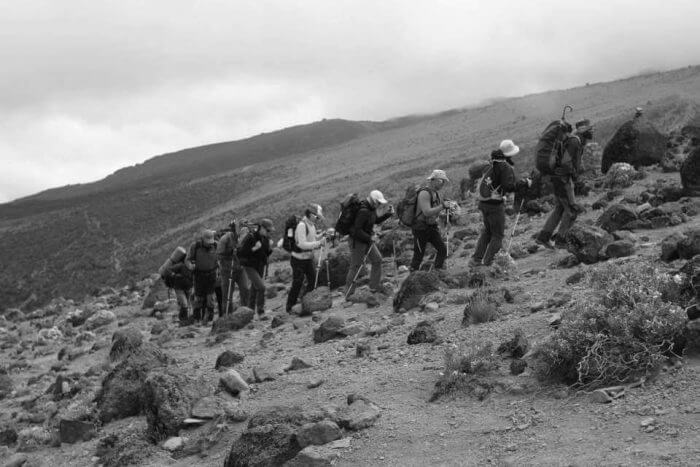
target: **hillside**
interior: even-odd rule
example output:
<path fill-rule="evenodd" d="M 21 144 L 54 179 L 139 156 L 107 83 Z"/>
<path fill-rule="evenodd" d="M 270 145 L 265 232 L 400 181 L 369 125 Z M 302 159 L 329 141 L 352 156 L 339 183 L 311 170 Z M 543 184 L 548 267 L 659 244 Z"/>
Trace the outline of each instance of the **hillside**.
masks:
<path fill-rule="evenodd" d="M 647 109 L 648 118 L 664 132 L 698 118 L 697 91 L 700 87 L 700 67 L 690 67 L 674 71 L 505 100 L 479 108 L 448 112 L 429 118 L 404 119 L 383 123 L 351 122 L 329 120 L 235 142 L 196 148 L 154 158 L 143 164 L 118 171 L 101 182 L 52 190 L 0 206 L 0 255 L 7 259 L 0 275 L 0 299 L 6 308 L 31 300 L 35 305 L 53 296 L 80 297 L 100 286 L 135 282 L 156 269 L 175 245 L 186 245 L 203 226 L 223 227 L 233 211 L 240 216 L 268 216 L 278 221 L 311 200 L 323 203 L 333 219 L 336 203 L 345 193 L 378 187 L 396 200 L 409 180 L 418 180 L 435 167 L 447 169 L 455 182 L 465 175 L 468 163 L 487 154 L 503 138 L 512 138 L 525 150 L 518 163 L 518 170 L 527 171 L 531 164 L 529 153 L 546 122 L 558 117 L 565 102 L 576 108 L 570 119 L 591 118 L 598 130 L 596 140 L 603 145 L 621 122 L 629 118 L 631 110 L 639 104 Z"/>

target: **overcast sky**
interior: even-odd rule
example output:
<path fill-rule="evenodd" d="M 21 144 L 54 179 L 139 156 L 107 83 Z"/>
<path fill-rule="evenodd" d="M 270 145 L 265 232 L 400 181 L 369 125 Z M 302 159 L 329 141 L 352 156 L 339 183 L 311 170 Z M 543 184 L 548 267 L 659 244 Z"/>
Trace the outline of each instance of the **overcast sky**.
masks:
<path fill-rule="evenodd" d="M 92 181 L 159 154 L 203 144 L 233 140 L 284 127 L 329 118 L 379 120 L 407 114 L 432 112 L 470 105 L 494 96 L 513 96 L 630 76 L 641 71 L 670 69 L 700 63 L 700 1 L 589 0 L 584 2 L 554 0 L 370 1 L 313 0 L 245 1 L 123 0 L 0 0 L 0 203 L 54 186 Z"/>

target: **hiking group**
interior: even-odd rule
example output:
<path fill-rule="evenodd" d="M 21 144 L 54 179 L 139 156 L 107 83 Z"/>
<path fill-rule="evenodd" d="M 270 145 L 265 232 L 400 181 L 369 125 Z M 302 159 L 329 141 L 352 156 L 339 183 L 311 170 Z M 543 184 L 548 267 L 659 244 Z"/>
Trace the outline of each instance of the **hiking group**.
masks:
<path fill-rule="evenodd" d="M 447 234 L 452 218 L 459 213 L 459 204 L 444 197 L 443 190 L 450 181 L 443 169 L 432 170 L 424 183 L 410 186 L 394 210 L 381 191 L 374 189 L 363 199 L 353 193 L 343 198 L 335 227 L 322 231 L 318 224 L 325 220 L 321 205 L 314 203 L 307 205 L 302 216 L 292 215 L 286 220 L 282 237 L 277 245 L 290 253 L 292 280 L 287 296 L 285 309 L 290 314 L 301 297 L 317 287 L 323 260 L 329 287 L 328 242 L 346 235 L 350 251 L 348 271 L 345 280 L 345 298 L 354 293 L 362 267 L 369 264 L 369 293 L 387 293 L 382 284 L 382 256 L 375 227 L 396 214 L 400 224 L 411 229 L 413 240 L 413 255 L 410 264 L 411 272 L 421 269 L 428 243 L 436 251 L 428 268 L 445 269 L 449 252 Z M 261 319 L 265 319 L 265 282 L 269 258 L 275 245 L 271 238 L 275 230 L 272 220 L 265 218 L 253 223 L 232 221 L 222 233 L 206 229 L 187 250 L 179 246 L 158 271 L 167 286 L 175 291 L 181 326 L 198 322 L 206 324 L 213 319 L 215 305 L 220 317 L 233 311 L 233 291 L 238 284 L 240 305 L 253 309 Z M 565 236 L 580 211 L 574 196 L 574 183 L 581 172 L 581 160 L 584 147 L 592 138 L 593 129 L 589 120 L 581 120 L 572 127 L 565 119 L 567 105 L 561 118 L 546 127 L 535 149 L 536 169 L 544 176 L 550 177 L 556 205 L 534 241 L 549 249 L 565 247 Z M 513 158 L 520 154 L 520 149 L 512 140 L 506 139 L 490 155 L 490 159 L 477 164 L 478 170 L 470 170 L 470 177 L 476 181 L 475 192 L 483 226 L 468 265 L 473 268 L 489 267 L 502 249 L 505 235 L 507 196 L 519 187 L 528 188 L 533 184 L 528 176 L 516 181 Z M 523 208 L 524 198 L 515 208 L 518 216 Z M 393 259 L 396 265 L 395 248 L 392 243 Z M 445 231 L 441 233 L 440 224 L 444 225 Z"/>

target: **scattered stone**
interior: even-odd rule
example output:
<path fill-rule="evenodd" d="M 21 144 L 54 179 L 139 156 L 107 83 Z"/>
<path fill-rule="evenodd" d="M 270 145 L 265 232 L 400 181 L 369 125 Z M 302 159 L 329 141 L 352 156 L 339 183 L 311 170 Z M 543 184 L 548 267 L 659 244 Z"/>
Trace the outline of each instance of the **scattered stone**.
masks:
<path fill-rule="evenodd" d="M 556 266 L 558 268 L 568 269 L 579 265 L 580 261 L 578 257 L 573 253 L 569 253 L 557 261 Z"/>
<path fill-rule="evenodd" d="M 579 283 L 584 279 L 585 275 L 583 271 L 577 271 L 569 276 L 565 281 L 567 285 L 574 285 Z"/>
<path fill-rule="evenodd" d="M 13 446 L 17 442 L 18 436 L 17 432 L 12 428 L 6 428 L 0 431 L 0 446 Z"/>
<path fill-rule="evenodd" d="M 517 358 L 513 360 L 512 360 L 510 364 L 510 371 L 512 375 L 519 375 L 523 373 L 527 367 L 527 363 L 526 361 L 522 359 Z"/>
<path fill-rule="evenodd" d="M 289 366 L 284 371 L 286 372 L 299 370 L 304 369 L 312 368 L 312 365 L 307 363 L 307 362 L 298 357 L 293 357 L 292 361 Z"/>
<path fill-rule="evenodd" d="M 590 397 L 592 402 L 597 403 L 609 403 L 613 401 L 613 400 L 605 391 L 601 389 L 598 389 L 592 392 Z"/>
<path fill-rule="evenodd" d="M 426 312 L 433 313 L 438 311 L 439 309 L 439 304 L 435 302 L 428 302 L 422 309 Z"/>
<path fill-rule="evenodd" d="M 634 245 L 631 241 L 627 240 L 618 240 L 613 242 L 606 245 L 603 250 L 602 255 L 608 258 L 619 258 L 631 256 L 635 250 Z"/>
<path fill-rule="evenodd" d="M 644 428 L 654 425 L 656 425 L 657 422 L 655 418 L 651 417 L 649 417 L 644 419 L 640 422 L 640 426 Z"/>
<path fill-rule="evenodd" d="M 637 171 L 630 165 L 626 163 L 617 163 L 612 165 L 606 175 L 605 182 L 605 186 L 608 188 L 629 188 L 633 183 L 637 176 Z"/>
<path fill-rule="evenodd" d="M 258 383 L 267 382 L 276 380 L 276 376 L 270 369 L 262 367 L 254 367 L 253 370 L 253 377 L 255 382 Z"/>
<path fill-rule="evenodd" d="M 222 368 L 230 368 L 244 361 L 245 357 L 242 353 L 229 350 L 226 350 L 219 355 L 216 360 L 215 365 L 215 370 L 218 370 Z"/>
<path fill-rule="evenodd" d="M 433 326 L 429 321 L 423 321 L 418 323 L 414 329 L 410 333 L 407 339 L 407 343 L 410 345 L 425 343 L 430 343 L 434 342 L 438 339 L 438 335 Z"/>
<path fill-rule="evenodd" d="M 93 330 L 110 324 L 116 321 L 116 316 L 113 312 L 109 310 L 101 309 L 85 321 L 84 326 L 87 330 Z"/>
<path fill-rule="evenodd" d="M 597 262 L 599 258 L 599 253 L 604 246 L 613 241 L 613 237 L 607 232 L 600 228 L 583 223 L 575 223 L 567 233 L 566 237 L 567 247 L 568 251 L 574 254 L 582 262 L 586 264 L 591 264 Z"/>
<path fill-rule="evenodd" d="M 345 326 L 345 320 L 338 316 L 330 316 L 318 327 L 313 330 L 313 337 L 314 343 L 321 343 L 332 339 L 346 337 L 338 332 Z"/>
<path fill-rule="evenodd" d="M 53 438 L 50 432 L 45 427 L 29 427 L 19 431 L 17 441 L 17 451 L 22 452 L 29 452 L 34 451 L 51 444 Z"/>
<path fill-rule="evenodd" d="M 152 326 L 151 331 L 150 331 L 152 335 L 159 335 L 163 333 L 165 331 L 167 331 L 168 327 L 167 323 L 164 321 L 158 321 Z"/>
<path fill-rule="evenodd" d="M 602 157 L 601 168 L 602 173 L 610 172 L 619 163 L 630 164 L 637 168 L 656 164 L 661 162 L 666 152 L 667 142 L 667 137 L 654 127 L 646 117 L 642 116 L 635 117 L 621 125 L 604 148 Z"/>
<path fill-rule="evenodd" d="M 271 321 L 270 327 L 273 329 L 281 326 L 287 323 L 289 320 L 288 314 L 283 315 L 277 314 L 278 315 L 274 315 Z"/>
<path fill-rule="evenodd" d="M 171 436 L 176 436 L 190 414 L 194 401 L 201 396 L 202 389 L 200 384 L 178 370 L 165 368 L 158 368 L 151 371 L 144 383 L 144 409 L 148 426 L 148 434 L 150 439 L 157 442 Z"/>
<path fill-rule="evenodd" d="M 437 272 L 433 271 L 415 271 L 405 278 L 399 290 L 396 294 L 393 301 L 393 308 L 396 313 L 402 308 L 408 310 L 419 305 L 422 298 L 429 293 L 438 291 L 446 285 L 441 281 Z"/>
<path fill-rule="evenodd" d="M 300 316 L 310 316 L 313 312 L 320 311 L 324 311 L 330 309 L 332 306 L 332 301 L 330 289 L 328 287 L 322 286 L 323 287 L 318 287 L 304 295 L 302 299 L 302 312 Z"/>
<path fill-rule="evenodd" d="M 255 313 L 252 309 L 245 307 L 238 307 L 236 310 L 229 314 L 219 318 L 213 322 L 211 333 L 214 334 L 219 334 L 242 329 L 248 325 L 253 320 Z"/>
<path fill-rule="evenodd" d="M 693 230 L 689 230 L 685 232 L 685 238 L 681 240 L 678 244 L 678 254 L 681 259 L 690 259 L 695 256 L 700 254 L 700 229 Z"/>
<path fill-rule="evenodd" d="M 312 445 L 323 445 L 341 438 L 342 433 L 337 424 L 329 420 L 323 420 L 319 422 L 304 424 L 297 432 L 297 441 L 302 448 Z"/>
<path fill-rule="evenodd" d="M 91 439 L 95 436 L 95 427 L 93 423 L 83 421 L 73 420 L 61 419 L 59 423 L 59 438 L 61 443 L 67 443 L 72 444 L 78 442 L 87 441 Z"/>
<path fill-rule="evenodd" d="M 627 205 L 619 204 L 615 204 L 611 206 L 598 218 L 597 223 L 601 228 L 611 233 L 620 229 L 629 223 L 638 219 L 637 212 L 633 208 Z"/>
<path fill-rule="evenodd" d="M 546 307 L 549 308 L 559 308 L 565 305 L 571 301 L 572 297 L 570 293 L 563 291 L 557 291 L 547 300 Z"/>
<path fill-rule="evenodd" d="M 247 419 L 247 414 L 238 404 L 231 400 L 218 396 L 206 396 L 195 402 L 191 411 L 191 418 L 196 419 L 205 420 L 214 419 L 223 415 L 228 420 L 235 422 L 241 422 Z"/>
<path fill-rule="evenodd" d="M 530 312 L 533 313 L 543 310 L 546 306 L 546 303 L 544 302 L 536 302 L 530 306 Z"/>
<path fill-rule="evenodd" d="M 681 183 L 687 195 L 692 196 L 700 196 L 700 147 L 696 147 L 692 152 L 687 155 L 685 160 L 682 165 L 680 171 Z"/>
<path fill-rule="evenodd" d="M 249 386 L 237 371 L 229 368 L 223 372 L 220 377 L 220 385 L 225 389 L 232 395 L 237 397 L 242 392 L 249 390 Z"/>
<path fill-rule="evenodd" d="M 559 326 L 560 325 L 562 320 L 562 316 L 561 313 L 555 313 L 550 316 L 550 317 L 548 321 L 548 325 L 555 328 Z"/>
<path fill-rule="evenodd" d="M 21 467 L 25 466 L 28 462 L 28 455 L 21 453 L 16 453 L 7 459 L 3 461 L 2 467 Z"/>
<path fill-rule="evenodd" d="M 170 452 L 174 452 L 180 450 L 184 447 L 185 441 L 182 437 L 177 436 L 171 437 L 166 440 L 162 445 L 163 449 L 164 449 Z"/>
<path fill-rule="evenodd" d="M 527 339 L 521 329 L 517 329 L 514 333 L 513 338 L 500 344 L 497 350 L 500 353 L 515 359 L 520 359 L 526 354 L 529 348 L 529 344 Z"/>
<path fill-rule="evenodd" d="M 334 465 L 335 460 L 339 458 L 339 454 L 333 449 L 326 446 L 308 446 L 301 451 L 291 460 L 284 464 L 285 467 L 324 467 Z"/>
<path fill-rule="evenodd" d="M 140 348 L 143 342 L 143 337 L 141 333 L 138 329 L 130 327 L 116 330 L 112 336 L 112 345 L 109 356 L 110 356 L 110 360 L 114 361 L 134 350 Z"/>
<path fill-rule="evenodd" d="M 381 415 L 379 408 L 375 405 L 362 399 L 357 399 L 351 404 L 339 411 L 338 416 L 338 422 L 341 427 L 355 431 L 368 428 L 376 423 Z"/>
<path fill-rule="evenodd" d="M 11 395 L 14 389 L 14 385 L 12 380 L 10 376 L 6 373 L 0 371 L 0 400 L 1 400 Z"/>
<path fill-rule="evenodd" d="M 313 389 L 321 386 L 325 381 L 324 379 L 316 379 L 318 380 L 314 380 L 307 384 L 307 389 Z"/>
<path fill-rule="evenodd" d="M 371 352 L 371 346 L 369 343 L 359 342 L 356 346 L 356 357 L 359 358 L 364 358 L 369 356 Z"/>

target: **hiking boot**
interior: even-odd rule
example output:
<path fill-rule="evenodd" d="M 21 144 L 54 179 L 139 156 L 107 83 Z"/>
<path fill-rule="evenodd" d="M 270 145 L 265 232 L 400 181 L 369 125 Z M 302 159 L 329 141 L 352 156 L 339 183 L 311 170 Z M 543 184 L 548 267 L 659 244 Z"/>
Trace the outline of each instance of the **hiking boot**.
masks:
<path fill-rule="evenodd" d="M 538 236 L 535 240 L 535 243 L 544 247 L 547 249 L 552 250 L 554 250 L 554 246 L 548 241 L 546 241 L 542 239 L 539 237 Z"/>
<path fill-rule="evenodd" d="M 467 264 L 468 267 L 471 268 L 476 268 L 482 265 L 481 261 L 473 258 L 470 258 L 470 259 Z"/>
<path fill-rule="evenodd" d="M 567 244 L 565 241 L 557 239 L 554 243 L 554 248 L 559 249 L 567 249 Z"/>

